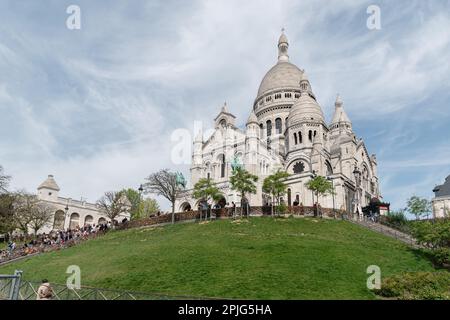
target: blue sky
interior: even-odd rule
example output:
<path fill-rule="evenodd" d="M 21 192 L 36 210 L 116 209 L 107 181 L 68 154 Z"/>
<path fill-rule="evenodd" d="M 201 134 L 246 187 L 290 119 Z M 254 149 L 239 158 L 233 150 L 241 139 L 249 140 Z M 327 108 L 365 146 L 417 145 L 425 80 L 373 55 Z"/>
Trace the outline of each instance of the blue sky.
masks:
<path fill-rule="evenodd" d="M 33 190 L 49 174 L 54 174 L 63 195 L 95 201 L 107 190 L 138 186 L 148 174 L 165 166 L 188 173 L 188 167 L 171 164 L 171 133 L 178 128 L 193 129 L 193 121 L 203 121 L 209 127 L 225 100 L 241 126 L 245 124 L 264 73 L 277 61 L 276 43 L 283 26 L 289 39 L 291 62 L 306 70 L 327 119 L 331 119 L 336 93 L 340 93 L 357 135 L 365 139 L 369 152 L 377 154 L 383 197 L 396 208 L 404 207 L 406 198 L 414 194 L 431 198 L 433 186 L 443 182 L 450 170 L 450 1 L 218 1 L 30 1 L 14 1 L 2 0 L 0 8 L 0 163 L 13 178 L 11 188 Z M 81 8 L 81 30 L 66 29 L 66 8 L 73 3 Z M 366 8 L 372 4 L 381 7 L 381 30 L 368 30 Z"/>

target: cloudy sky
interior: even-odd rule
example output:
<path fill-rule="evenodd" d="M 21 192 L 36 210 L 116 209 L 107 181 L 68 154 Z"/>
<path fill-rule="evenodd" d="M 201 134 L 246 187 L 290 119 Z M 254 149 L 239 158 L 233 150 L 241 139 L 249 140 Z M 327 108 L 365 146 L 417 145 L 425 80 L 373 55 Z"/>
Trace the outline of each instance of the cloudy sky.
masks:
<path fill-rule="evenodd" d="M 278 37 L 283 26 L 289 39 L 291 62 L 307 71 L 314 91 L 329 121 L 332 114 L 336 93 L 340 93 L 357 135 L 365 139 L 369 152 L 377 154 L 382 195 L 397 208 L 404 207 L 406 198 L 413 194 L 431 197 L 433 187 L 443 181 L 450 171 L 450 1 L 316 1 L 236 1 L 232 0 L 126 1 L 1 0 L 0 6 L 0 163 L 13 178 L 11 188 L 33 190 L 50 174 L 54 174 L 62 190 L 60 195 L 96 201 L 104 191 L 128 187 L 138 187 L 147 175 L 163 167 L 180 170 L 188 176 L 188 167 L 171 162 L 171 153 L 174 146 L 171 136 L 175 129 L 184 128 L 192 132 L 194 121 L 202 121 L 207 129 L 223 103 L 227 101 L 229 110 L 238 117 L 238 124 L 243 126 L 248 116 L 260 82 L 267 70 L 276 63 Z M 372 4 L 381 7 L 381 30 L 369 30 L 366 25 L 367 7 Z M 67 9 L 71 4 L 81 7 L 81 30 L 71 30 L 66 27 Z"/>

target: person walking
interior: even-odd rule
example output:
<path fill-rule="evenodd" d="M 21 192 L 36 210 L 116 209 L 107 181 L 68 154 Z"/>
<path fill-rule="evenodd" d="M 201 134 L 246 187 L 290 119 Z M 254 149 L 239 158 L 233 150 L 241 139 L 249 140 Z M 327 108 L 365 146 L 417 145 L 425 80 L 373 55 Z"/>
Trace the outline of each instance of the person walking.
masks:
<path fill-rule="evenodd" d="M 47 279 L 43 279 L 42 282 L 41 286 L 38 288 L 37 292 L 37 296 L 36 300 L 51 300 L 53 296 L 53 290 L 48 280 Z"/>

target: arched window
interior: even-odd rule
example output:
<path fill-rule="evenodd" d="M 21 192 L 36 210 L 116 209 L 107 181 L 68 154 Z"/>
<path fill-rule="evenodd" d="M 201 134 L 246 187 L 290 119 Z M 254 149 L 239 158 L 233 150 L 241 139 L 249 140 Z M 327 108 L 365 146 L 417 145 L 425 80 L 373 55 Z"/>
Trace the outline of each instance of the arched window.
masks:
<path fill-rule="evenodd" d="M 277 134 L 281 134 L 282 132 L 282 120 L 279 118 L 278 117 L 275 121 L 275 125 L 276 131 Z"/>
<path fill-rule="evenodd" d="M 331 164 L 327 161 L 325 163 L 327 171 L 327 176 L 329 176 L 333 174 L 333 172 Z"/>
<path fill-rule="evenodd" d="M 312 132 L 313 131 L 309 130 L 308 135 L 309 141 L 312 142 Z"/>
<path fill-rule="evenodd" d="M 294 133 L 294 142 L 297 146 L 298 141 L 297 140 L 297 135 L 298 134 Z"/>
<path fill-rule="evenodd" d="M 59 210 L 55 213 L 54 218 L 53 230 L 62 230 L 64 229 L 65 215 L 64 211 L 60 210 Z"/>
<path fill-rule="evenodd" d="M 85 226 L 89 225 L 93 225 L 93 217 L 91 215 L 87 215 L 85 218 L 84 225 Z"/>
<path fill-rule="evenodd" d="M 299 139 L 299 143 L 302 144 L 302 132 L 299 132 L 298 135 Z"/>
<path fill-rule="evenodd" d="M 266 123 L 267 135 L 267 137 L 271 136 L 272 132 L 272 124 L 270 120 L 269 119 Z"/>
<path fill-rule="evenodd" d="M 98 224 L 99 225 L 103 225 L 107 223 L 106 219 L 102 217 L 100 219 L 99 217 Z"/>
<path fill-rule="evenodd" d="M 262 139 L 263 138 L 264 130 L 262 122 L 259 126 L 260 128 L 260 138 Z"/>
<path fill-rule="evenodd" d="M 74 229 L 79 226 L 79 219 L 80 217 L 78 213 L 72 213 L 70 217 L 70 223 L 69 227 L 70 229 Z"/>
<path fill-rule="evenodd" d="M 226 165 L 225 160 L 225 156 L 223 153 L 221 156 L 220 162 L 221 160 L 221 178 L 224 178 L 225 176 L 225 167 Z"/>
<path fill-rule="evenodd" d="M 227 124 L 225 119 L 222 119 L 219 124 L 221 126 L 219 127 L 225 128 Z"/>

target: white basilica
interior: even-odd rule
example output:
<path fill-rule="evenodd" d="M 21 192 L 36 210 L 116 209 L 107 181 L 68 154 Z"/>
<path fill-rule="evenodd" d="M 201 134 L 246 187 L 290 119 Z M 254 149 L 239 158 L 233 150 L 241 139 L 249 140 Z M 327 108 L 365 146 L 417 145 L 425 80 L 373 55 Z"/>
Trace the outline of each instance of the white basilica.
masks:
<path fill-rule="evenodd" d="M 316 175 L 325 176 L 334 183 L 335 196 L 321 197 L 320 202 L 323 207 L 340 209 L 355 212 L 368 204 L 372 198 L 380 198 L 376 156 L 370 155 L 362 139 L 357 138 L 352 128 L 352 123 L 346 113 L 341 98 L 337 96 L 334 114 L 331 123 L 327 123 L 305 72 L 289 61 L 288 50 L 289 44 L 284 32 L 278 40 L 278 61 L 263 78 L 244 130 L 236 127 L 235 116 L 228 111 L 226 103 L 215 119 L 215 132 L 205 141 L 200 133 L 194 141 L 191 169 L 191 183 L 192 187 L 200 178 L 210 177 L 224 193 L 222 204 L 234 202 L 239 206 L 240 201 L 239 197 L 229 184 L 229 178 L 232 173 L 231 161 L 239 161 L 245 169 L 259 177 L 257 193 L 248 196 L 251 207 L 267 205 L 271 199 L 261 191 L 264 178 L 280 169 L 286 171 L 291 175 L 286 182 L 289 190 L 283 199 L 287 205 L 296 205 L 313 206 L 313 193 L 306 188 L 305 183 Z M 187 190 L 186 194 L 177 201 L 177 210 L 196 209 L 199 202 L 191 198 L 191 190 Z"/>

